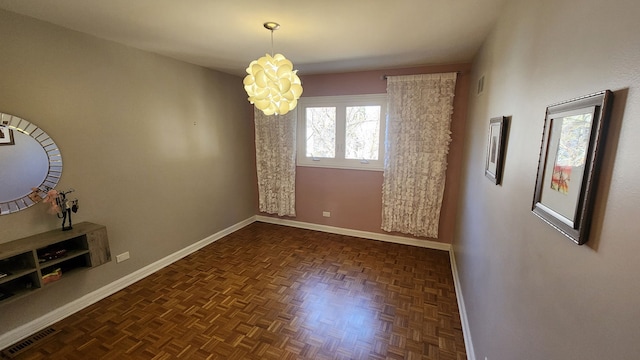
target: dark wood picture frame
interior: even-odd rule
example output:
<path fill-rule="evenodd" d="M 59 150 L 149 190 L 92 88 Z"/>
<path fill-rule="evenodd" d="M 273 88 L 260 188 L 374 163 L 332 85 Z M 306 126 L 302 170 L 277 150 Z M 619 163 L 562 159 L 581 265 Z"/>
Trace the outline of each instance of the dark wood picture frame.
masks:
<path fill-rule="evenodd" d="M 489 178 L 493 183 L 497 185 L 501 184 L 504 161 L 504 149 L 507 135 L 508 121 L 507 117 L 502 116 L 500 117 L 491 118 L 489 127 L 486 158 L 485 163 L 485 176 Z"/>
<path fill-rule="evenodd" d="M 606 90 L 601 92 L 570 100 L 547 107 L 532 208 L 533 213 L 552 226 L 577 244 L 582 245 L 588 241 L 599 168 L 602 156 L 613 95 L 612 91 Z"/>

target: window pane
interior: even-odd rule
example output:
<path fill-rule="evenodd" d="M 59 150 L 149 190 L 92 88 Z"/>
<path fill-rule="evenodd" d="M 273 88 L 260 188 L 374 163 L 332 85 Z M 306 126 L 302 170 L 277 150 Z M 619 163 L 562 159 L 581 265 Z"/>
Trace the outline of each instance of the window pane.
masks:
<path fill-rule="evenodd" d="M 306 156 L 310 157 L 335 158 L 335 153 L 336 116 L 336 107 L 308 107 L 306 110 Z"/>
<path fill-rule="evenodd" d="M 346 108 L 346 120 L 345 159 L 373 160 L 377 160 L 379 152 L 380 124 L 380 118 L 381 106 L 355 106 Z"/>

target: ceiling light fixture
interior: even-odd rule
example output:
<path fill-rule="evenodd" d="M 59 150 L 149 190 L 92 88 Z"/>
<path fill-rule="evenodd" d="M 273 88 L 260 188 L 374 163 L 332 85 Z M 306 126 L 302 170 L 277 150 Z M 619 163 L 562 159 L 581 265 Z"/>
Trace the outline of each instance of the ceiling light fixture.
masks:
<path fill-rule="evenodd" d="M 251 62 L 246 70 L 248 74 L 244 79 L 243 83 L 245 90 L 249 96 L 248 100 L 267 115 L 279 114 L 284 115 L 295 108 L 298 100 L 303 91 L 300 79 L 297 75 L 297 70 L 293 70 L 293 64 L 281 54 L 277 54 L 273 55 L 273 31 L 278 29 L 280 25 L 274 22 L 267 22 L 263 24 L 265 28 L 271 31 L 271 44 L 272 48 L 271 55 L 267 54 L 265 56 Z"/>

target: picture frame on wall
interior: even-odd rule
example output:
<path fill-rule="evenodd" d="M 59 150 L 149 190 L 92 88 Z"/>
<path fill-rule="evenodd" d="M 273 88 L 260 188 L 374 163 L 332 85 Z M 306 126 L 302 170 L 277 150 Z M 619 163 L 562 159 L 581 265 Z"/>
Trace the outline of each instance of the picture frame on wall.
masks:
<path fill-rule="evenodd" d="M 0 145 L 14 145 L 15 143 L 13 132 L 13 130 L 8 127 L 0 125 Z"/>
<path fill-rule="evenodd" d="M 606 90 L 601 92 L 570 100 L 547 107 L 532 208 L 533 213 L 580 246 L 588 241 L 598 176 L 613 95 L 612 91 Z"/>
<path fill-rule="evenodd" d="M 487 150 L 485 164 L 485 176 L 489 178 L 493 183 L 497 185 L 501 184 L 504 158 L 504 149 L 506 140 L 508 124 L 508 118 L 503 116 L 490 119 L 488 135 Z"/>

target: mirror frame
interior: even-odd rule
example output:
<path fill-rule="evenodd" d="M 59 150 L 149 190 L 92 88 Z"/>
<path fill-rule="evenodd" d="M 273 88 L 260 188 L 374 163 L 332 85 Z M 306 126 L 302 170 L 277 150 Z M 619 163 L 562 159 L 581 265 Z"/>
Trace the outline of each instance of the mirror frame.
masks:
<path fill-rule="evenodd" d="M 62 174 L 62 158 L 61 153 L 57 145 L 46 132 L 34 124 L 22 118 L 4 113 L 0 113 L 0 126 L 6 127 L 12 130 L 17 131 L 29 136 L 39 143 L 44 150 L 48 159 L 49 168 L 47 174 L 41 184 L 32 186 L 35 190 L 17 199 L 6 201 L 0 201 L 0 215 L 5 215 L 26 209 L 38 203 L 45 197 L 47 192 L 55 187 L 58 183 Z"/>

